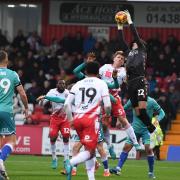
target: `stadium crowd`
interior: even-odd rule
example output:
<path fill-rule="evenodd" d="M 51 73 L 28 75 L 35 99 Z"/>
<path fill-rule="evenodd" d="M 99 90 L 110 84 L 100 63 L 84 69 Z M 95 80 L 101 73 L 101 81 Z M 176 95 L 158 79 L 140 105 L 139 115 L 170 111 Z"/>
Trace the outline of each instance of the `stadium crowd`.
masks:
<path fill-rule="evenodd" d="M 39 95 L 46 94 L 50 89 L 55 87 L 58 79 L 63 78 L 68 85 L 77 81 L 77 79 L 72 73 L 73 69 L 83 62 L 87 53 L 91 51 L 95 52 L 97 61 L 102 65 L 104 64 L 111 63 L 111 57 L 113 53 L 119 49 L 119 44 L 118 39 L 112 39 L 108 42 L 104 39 L 100 41 L 96 40 L 90 33 L 86 38 L 78 31 L 74 37 L 67 33 L 66 33 L 62 39 L 58 39 L 54 38 L 49 46 L 45 45 L 37 32 L 32 32 L 26 37 L 20 29 L 12 42 L 8 41 L 6 36 L 5 36 L 0 29 L 0 49 L 4 49 L 8 52 L 10 61 L 9 68 L 16 71 L 19 74 L 21 81 L 25 88 L 29 102 L 34 106 L 37 104 L 36 99 Z M 180 75 L 179 71 L 180 67 L 180 42 L 173 35 L 169 35 L 166 42 L 162 43 L 157 33 L 151 37 L 153 38 L 147 40 L 147 50 L 148 54 L 147 63 L 147 78 L 149 85 L 149 92 L 151 97 L 155 98 L 164 110 L 166 114 L 166 116 L 161 125 L 164 132 L 169 128 L 171 120 L 175 119 L 177 111 L 180 105 L 180 85 L 179 81 Z M 125 86 L 122 86 L 121 96 L 124 102 L 128 99 Z M 14 97 L 16 101 L 15 106 L 15 112 L 21 112 L 21 104 L 18 100 L 18 97 Z M 49 106 L 44 111 L 47 115 L 49 112 Z"/>

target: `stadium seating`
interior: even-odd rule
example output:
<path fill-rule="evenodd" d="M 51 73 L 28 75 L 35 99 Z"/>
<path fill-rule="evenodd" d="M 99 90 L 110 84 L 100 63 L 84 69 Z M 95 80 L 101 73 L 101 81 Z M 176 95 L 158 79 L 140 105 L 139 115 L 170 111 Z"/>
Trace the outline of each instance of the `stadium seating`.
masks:
<path fill-rule="evenodd" d="M 171 145 L 172 146 L 178 146 L 176 147 L 180 146 L 180 113 L 178 113 L 176 118 L 177 119 L 172 122 L 170 131 L 168 131 L 165 137 L 165 140 L 163 146 L 161 146 L 160 151 L 160 156 L 162 160 L 163 160 L 167 159 L 168 151 Z"/>

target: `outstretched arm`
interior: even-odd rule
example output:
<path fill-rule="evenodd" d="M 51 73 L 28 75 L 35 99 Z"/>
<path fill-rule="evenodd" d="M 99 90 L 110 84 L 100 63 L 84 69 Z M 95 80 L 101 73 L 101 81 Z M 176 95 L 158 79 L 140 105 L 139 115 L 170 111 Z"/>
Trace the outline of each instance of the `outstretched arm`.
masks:
<path fill-rule="evenodd" d="M 63 103 L 66 101 L 64 100 L 66 99 L 55 96 L 43 95 L 42 95 L 40 96 L 35 100 L 38 102 L 40 102 L 44 100 L 46 102 L 51 101 L 52 102 L 59 103 Z"/>
<path fill-rule="evenodd" d="M 120 50 L 121 50 L 127 54 L 129 52 L 129 48 L 126 42 L 125 42 L 123 30 L 123 25 L 118 23 L 117 22 L 118 33 L 120 46 Z"/>
<path fill-rule="evenodd" d="M 143 48 L 145 51 L 146 47 L 145 49 L 145 44 L 143 42 L 141 38 L 140 38 L 135 26 L 134 25 L 133 20 L 132 22 L 131 16 L 128 10 L 127 10 L 123 12 L 127 13 L 126 14 L 127 16 L 127 21 L 130 27 L 130 29 L 133 35 L 134 39 L 134 40 L 137 44 L 139 48 Z"/>
<path fill-rule="evenodd" d="M 85 70 L 86 63 L 95 61 L 96 57 L 94 52 L 89 52 L 87 55 L 87 57 L 86 62 L 85 62 L 81 64 L 73 70 L 73 72 L 77 78 L 78 77 L 80 79 L 81 79 L 85 78 L 85 74 L 81 72 L 84 68 Z"/>

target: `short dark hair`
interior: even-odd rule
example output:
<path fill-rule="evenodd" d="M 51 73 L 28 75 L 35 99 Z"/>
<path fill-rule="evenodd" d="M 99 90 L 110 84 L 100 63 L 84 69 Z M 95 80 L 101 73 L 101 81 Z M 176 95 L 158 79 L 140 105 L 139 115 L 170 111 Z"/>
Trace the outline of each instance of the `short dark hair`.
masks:
<path fill-rule="evenodd" d="M 141 39 L 140 40 L 140 41 L 144 47 L 145 49 L 147 46 L 147 42 L 145 40 Z M 136 43 L 138 45 L 137 41 L 135 40 L 134 39 L 131 43 L 131 46 L 130 46 L 132 50 L 133 43 Z"/>
<path fill-rule="evenodd" d="M 98 62 L 94 61 L 93 62 L 89 62 L 86 64 L 86 68 L 85 69 L 87 74 L 89 74 L 98 75 L 99 73 L 100 64 Z"/>
<path fill-rule="evenodd" d="M 6 54 L 8 53 L 4 52 L 6 51 L 0 50 L 0 63 L 4 61 L 6 58 Z"/>

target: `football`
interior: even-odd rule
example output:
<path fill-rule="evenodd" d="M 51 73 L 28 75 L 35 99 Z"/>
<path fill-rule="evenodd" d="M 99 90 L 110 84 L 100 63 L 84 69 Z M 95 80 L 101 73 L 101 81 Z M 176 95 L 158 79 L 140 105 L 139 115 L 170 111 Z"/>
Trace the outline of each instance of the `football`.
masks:
<path fill-rule="evenodd" d="M 127 22 L 127 16 L 124 11 L 120 11 L 116 13 L 115 17 L 115 21 L 118 23 L 123 24 Z"/>

